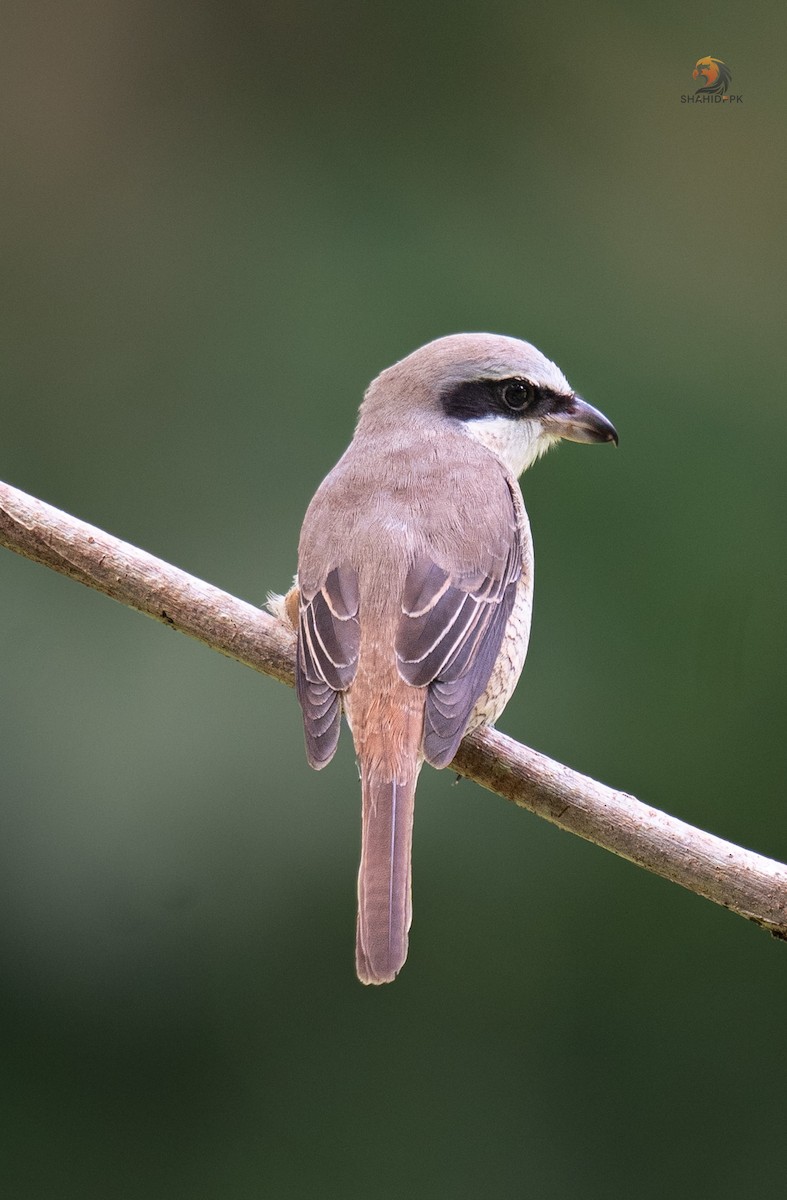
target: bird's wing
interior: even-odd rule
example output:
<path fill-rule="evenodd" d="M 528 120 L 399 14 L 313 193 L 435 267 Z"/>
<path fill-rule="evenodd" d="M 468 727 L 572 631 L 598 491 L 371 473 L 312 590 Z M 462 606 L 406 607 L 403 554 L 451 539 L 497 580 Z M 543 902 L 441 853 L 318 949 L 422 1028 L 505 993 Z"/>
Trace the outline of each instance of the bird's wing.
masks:
<path fill-rule="evenodd" d="M 322 585 L 310 593 L 301 587 L 299 605 L 298 639 L 296 666 L 296 691 L 303 712 L 307 757 L 311 766 L 318 769 L 329 762 L 335 751 L 339 736 L 341 712 L 339 694 L 352 682 L 357 666 L 360 640 L 358 575 L 351 566 L 338 566 L 329 571 Z"/>
<path fill-rule="evenodd" d="M 522 570 L 522 553 L 519 528 L 513 498 L 507 489 L 508 508 L 497 522 L 496 536 L 489 536 L 485 549 L 486 560 L 479 569 L 453 572 L 437 564 L 428 554 L 418 557 L 407 575 L 395 645 L 398 670 L 407 683 L 427 689 L 423 743 L 424 757 L 435 766 L 444 767 L 453 759 L 474 707 L 486 688 L 499 654 Z"/>

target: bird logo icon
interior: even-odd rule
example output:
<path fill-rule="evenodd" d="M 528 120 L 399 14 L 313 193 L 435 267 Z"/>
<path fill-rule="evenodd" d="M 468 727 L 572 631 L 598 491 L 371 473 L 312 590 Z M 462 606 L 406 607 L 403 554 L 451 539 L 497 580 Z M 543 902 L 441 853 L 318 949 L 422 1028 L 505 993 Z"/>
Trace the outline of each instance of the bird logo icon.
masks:
<path fill-rule="evenodd" d="M 708 56 L 698 60 L 693 71 L 693 79 L 705 82 L 697 90 L 696 94 L 711 94 L 720 95 L 725 99 L 732 77 L 729 67 L 722 60 Z"/>

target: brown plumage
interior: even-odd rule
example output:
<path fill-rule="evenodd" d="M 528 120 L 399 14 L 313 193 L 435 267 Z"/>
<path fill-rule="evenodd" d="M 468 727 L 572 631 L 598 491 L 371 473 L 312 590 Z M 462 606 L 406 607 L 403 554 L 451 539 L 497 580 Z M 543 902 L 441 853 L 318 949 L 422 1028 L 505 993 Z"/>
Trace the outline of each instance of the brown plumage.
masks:
<path fill-rule="evenodd" d="M 358 884 L 357 971 L 363 983 L 392 981 L 406 959 L 411 913 L 411 848 L 415 786 L 423 760 L 441 768 L 451 762 L 466 731 L 498 717 L 513 690 L 526 655 L 532 596 L 532 546 L 516 475 L 561 435 L 584 441 L 618 440 L 607 420 L 575 396 L 559 370 L 527 343 L 491 335 L 457 335 L 429 344 L 386 371 L 367 389 L 353 442 L 312 499 L 304 521 L 299 548 L 297 693 L 303 714 L 308 761 L 319 770 L 335 753 L 343 707 L 352 732 L 362 787 L 362 850 Z M 286 600 L 286 613 L 294 614 L 294 591 Z"/>

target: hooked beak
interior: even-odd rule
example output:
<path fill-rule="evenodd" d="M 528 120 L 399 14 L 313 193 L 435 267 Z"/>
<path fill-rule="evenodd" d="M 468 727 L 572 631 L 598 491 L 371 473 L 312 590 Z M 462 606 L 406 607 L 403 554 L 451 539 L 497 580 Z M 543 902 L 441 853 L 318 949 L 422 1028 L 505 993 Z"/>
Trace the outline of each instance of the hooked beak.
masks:
<path fill-rule="evenodd" d="M 558 437 L 580 443 L 597 443 L 612 442 L 617 446 L 619 441 L 617 432 L 611 422 L 599 411 L 575 393 L 563 403 L 560 408 L 549 415 L 548 424 L 551 432 Z"/>

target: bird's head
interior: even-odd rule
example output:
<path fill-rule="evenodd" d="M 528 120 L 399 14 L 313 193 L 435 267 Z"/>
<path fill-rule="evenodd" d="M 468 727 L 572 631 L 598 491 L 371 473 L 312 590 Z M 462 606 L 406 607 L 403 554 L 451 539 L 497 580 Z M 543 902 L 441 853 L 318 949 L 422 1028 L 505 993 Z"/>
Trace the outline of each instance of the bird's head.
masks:
<path fill-rule="evenodd" d="M 486 334 L 458 334 L 436 339 L 382 373 L 369 388 L 360 415 L 376 422 L 387 418 L 402 423 L 412 419 L 433 427 L 447 421 L 494 452 L 516 477 L 561 438 L 582 443 L 618 442 L 617 432 L 605 416 L 575 393 L 558 367 L 530 344 L 511 337 Z"/>
<path fill-rule="evenodd" d="M 711 86 L 716 83 L 719 77 L 719 68 L 716 60 L 711 57 L 706 57 L 697 61 L 692 77 L 696 80 L 701 78 L 705 80 L 705 83 Z"/>
<path fill-rule="evenodd" d="M 697 61 L 693 74 L 695 80 L 704 81 L 704 85 L 697 88 L 697 94 L 706 93 L 724 96 L 731 85 L 732 75 L 729 67 L 722 60 L 708 56 Z"/>

